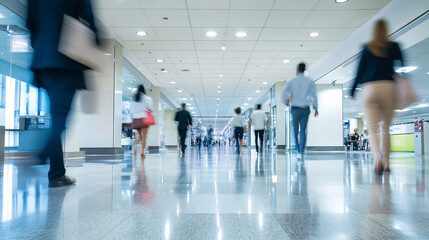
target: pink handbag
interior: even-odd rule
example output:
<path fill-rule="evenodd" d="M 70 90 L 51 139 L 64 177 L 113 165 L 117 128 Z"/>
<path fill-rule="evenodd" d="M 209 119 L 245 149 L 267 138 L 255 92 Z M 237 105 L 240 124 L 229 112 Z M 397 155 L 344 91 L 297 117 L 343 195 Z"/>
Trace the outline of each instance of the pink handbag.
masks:
<path fill-rule="evenodd" d="M 154 115 L 149 111 L 146 111 L 146 117 L 142 118 L 144 119 L 142 120 L 144 125 L 149 126 L 155 125 L 156 123 Z"/>
<path fill-rule="evenodd" d="M 403 109 L 410 105 L 416 101 L 417 101 L 417 95 L 410 81 L 406 78 L 402 77 L 398 75 L 394 75 L 394 78 L 397 84 L 397 102 L 396 109 Z"/>

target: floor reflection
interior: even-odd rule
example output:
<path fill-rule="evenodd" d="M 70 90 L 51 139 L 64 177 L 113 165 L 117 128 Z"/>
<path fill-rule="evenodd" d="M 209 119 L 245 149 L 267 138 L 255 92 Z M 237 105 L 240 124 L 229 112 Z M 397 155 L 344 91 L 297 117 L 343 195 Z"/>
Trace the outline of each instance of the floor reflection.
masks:
<path fill-rule="evenodd" d="M 215 147 L 198 151 L 191 149 L 183 156 L 174 150 L 163 151 L 158 154 L 148 154 L 146 159 L 132 158 L 132 154 L 118 155 L 89 156 L 84 164 L 71 164 L 67 171 L 78 180 L 76 186 L 69 188 L 49 189 L 46 177 L 47 167 L 8 161 L 0 167 L 0 233 L 6 233 L 9 239 L 219 239 L 384 239 L 427 239 L 429 235 L 429 197 L 426 189 L 428 160 L 424 157 L 415 157 L 409 154 L 392 154 L 392 173 L 377 177 L 372 172 L 373 162 L 368 153 L 308 153 L 304 161 L 297 161 L 291 153 L 277 151 L 265 151 L 258 155 L 254 150 L 244 149 L 240 155 L 234 154 L 234 149 Z"/>

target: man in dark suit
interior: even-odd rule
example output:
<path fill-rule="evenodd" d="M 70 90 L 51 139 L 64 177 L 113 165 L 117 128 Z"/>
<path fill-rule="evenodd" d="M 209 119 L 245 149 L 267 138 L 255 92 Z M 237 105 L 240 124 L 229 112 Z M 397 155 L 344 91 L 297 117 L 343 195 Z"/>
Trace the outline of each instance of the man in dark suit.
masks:
<path fill-rule="evenodd" d="M 192 118 L 190 114 L 186 109 L 186 104 L 182 102 L 182 109 L 176 113 L 175 118 L 176 123 L 178 123 L 178 131 L 180 138 L 180 143 L 182 154 L 183 152 L 184 155 L 186 146 L 185 143 L 186 140 L 188 127 L 192 126 Z"/>
<path fill-rule="evenodd" d="M 35 85 L 46 90 L 50 100 L 50 111 L 52 118 L 52 129 L 48 143 L 44 150 L 39 154 L 39 159 L 44 163 L 49 157 L 50 165 L 50 169 L 48 174 L 49 180 L 49 187 L 56 187 L 73 184 L 77 181 L 65 175 L 65 170 L 61 138 L 61 134 L 65 129 L 66 120 L 71 107 L 71 104 L 76 90 L 85 88 L 85 84 L 83 72 L 87 67 L 73 60 L 58 52 L 59 41 L 62 29 L 63 19 L 65 14 L 75 18 L 84 20 L 95 33 L 96 31 L 92 7 L 90 0 L 28 0 L 28 7 L 27 26 L 30 31 L 33 50 L 34 54 L 31 69 L 34 73 Z"/>

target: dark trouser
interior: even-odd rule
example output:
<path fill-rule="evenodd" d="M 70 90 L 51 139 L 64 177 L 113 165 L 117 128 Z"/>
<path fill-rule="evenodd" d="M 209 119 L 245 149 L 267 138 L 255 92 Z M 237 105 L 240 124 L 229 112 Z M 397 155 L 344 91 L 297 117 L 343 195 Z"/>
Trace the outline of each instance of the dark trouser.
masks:
<path fill-rule="evenodd" d="M 306 132 L 308 120 L 310 112 L 310 108 L 304 108 L 292 107 L 291 111 L 293 120 L 293 127 L 295 140 L 299 154 L 303 154 L 305 149 L 306 141 Z"/>
<path fill-rule="evenodd" d="M 235 127 L 234 132 L 235 140 L 236 138 L 237 153 L 240 153 L 240 140 L 242 140 L 243 139 L 244 129 L 243 127 Z"/>
<path fill-rule="evenodd" d="M 255 135 L 255 139 L 256 151 L 258 152 L 262 151 L 263 146 L 264 130 L 254 130 Z M 258 144 L 258 137 L 259 139 L 260 147 Z"/>
<path fill-rule="evenodd" d="M 179 136 L 180 138 L 180 142 L 181 150 L 184 154 L 185 150 L 185 145 L 187 134 L 187 129 L 178 129 Z"/>
<path fill-rule="evenodd" d="M 61 134 L 65 129 L 67 117 L 69 113 L 74 95 L 76 91 L 84 86 L 84 81 L 83 72 L 77 71 L 54 69 L 48 69 L 46 70 L 41 70 L 36 72 L 36 76 L 40 82 L 42 87 L 46 90 L 50 100 L 50 112 L 52 119 L 52 126 L 50 136 L 47 144 L 39 155 L 43 160 L 49 157 L 50 163 L 50 169 L 48 175 L 50 180 L 59 178 L 65 175 L 65 170 L 61 138 Z"/>

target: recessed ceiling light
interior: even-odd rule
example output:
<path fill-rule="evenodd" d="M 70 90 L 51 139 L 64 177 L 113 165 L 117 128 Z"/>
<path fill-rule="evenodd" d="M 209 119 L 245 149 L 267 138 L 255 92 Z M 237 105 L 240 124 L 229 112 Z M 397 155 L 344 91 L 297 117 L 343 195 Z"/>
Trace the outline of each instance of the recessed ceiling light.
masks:
<path fill-rule="evenodd" d="M 222 79 L 223 75 L 224 74 L 219 74 L 219 78 L 220 76 Z"/>
<path fill-rule="evenodd" d="M 219 93 L 222 91 L 218 90 L 218 94 Z"/>
<path fill-rule="evenodd" d="M 336 3 L 344 3 L 350 1 L 348 0 L 335 0 Z"/>
<path fill-rule="evenodd" d="M 195 108 L 193 107 L 189 107 L 190 110 L 193 110 Z"/>
<path fill-rule="evenodd" d="M 290 60 L 289 59 L 285 59 L 280 62 L 284 63 L 290 63 Z"/>
<path fill-rule="evenodd" d="M 206 36 L 211 37 L 216 37 L 217 35 L 217 33 L 213 31 L 208 31 L 210 32 L 206 32 Z"/>
<path fill-rule="evenodd" d="M 247 35 L 247 33 L 245 32 L 237 32 L 236 35 L 238 37 L 246 37 Z"/>
<path fill-rule="evenodd" d="M 397 73 L 407 73 L 415 70 L 419 67 L 415 66 L 409 66 L 405 67 L 402 67 L 396 70 Z"/>
<path fill-rule="evenodd" d="M 220 98 L 217 98 L 217 101 L 220 101 Z"/>
<path fill-rule="evenodd" d="M 350 96 L 346 95 L 345 94 L 344 98 L 348 98 Z"/>
<path fill-rule="evenodd" d="M 149 34 L 147 32 L 143 31 L 138 31 L 135 33 L 139 36 L 146 36 Z"/>
<path fill-rule="evenodd" d="M 197 113 L 193 111 L 192 114 L 193 114 Z"/>
<path fill-rule="evenodd" d="M 166 69 L 161 69 L 161 72 L 166 73 L 169 71 Z"/>
<path fill-rule="evenodd" d="M 226 46 L 222 46 L 221 50 L 222 48 L 222 50 L 226 50 Z"/>
<path fill-rule="evenodd" d="M 112 54 L 108 53 L 105 53 L 106 56 L 110 56 Z"/>
<path fill-rule="evenodd" d="M 267 85 L 267 82 L 264 82 L 261 84 L 266 85 Z"/>
<path fill-rule="evenodd" d="M 175 81 L 171 81 L 170 84 L 176 84 L 176 82 Z"/>
<path fill-rule="evenodd" d="M 220 84 L 223 82 L 219 81 L 219 85 Z"/>
<path fill-rule="evenodd" d="M 178 90 L 177 89 L 178 93 L 182 93 L 182 90 Z"/>
<path fill-rule="evenodd" d="M 256 93 L 260 93 L 260 90 L 256 90 Z"/>
<path fill-rule="evenodd" d="M 163 63 L 165 61 L 161 59 L 159 59 L 154 60 L 158 63 Z"/>
<path fill-rule="evenodd" d="M 251 96 L 250 98 L 249 96 L 248 100 L 252 100 Z"/>
<path fill-rule="evenodd" d="M 246 106 L 248 106 L 248 103 L 243 104 Z"/>
<path fill-rule="evenodd" d="M 191 106 L 191 103 L 188 103 L 185 105 L 190 106 Z"/>
<path fill-rule="evenodd" d="M 313 32 L 308 35 L 311 37 L 316 37 L 320 35 L 318 32 Z"/>

